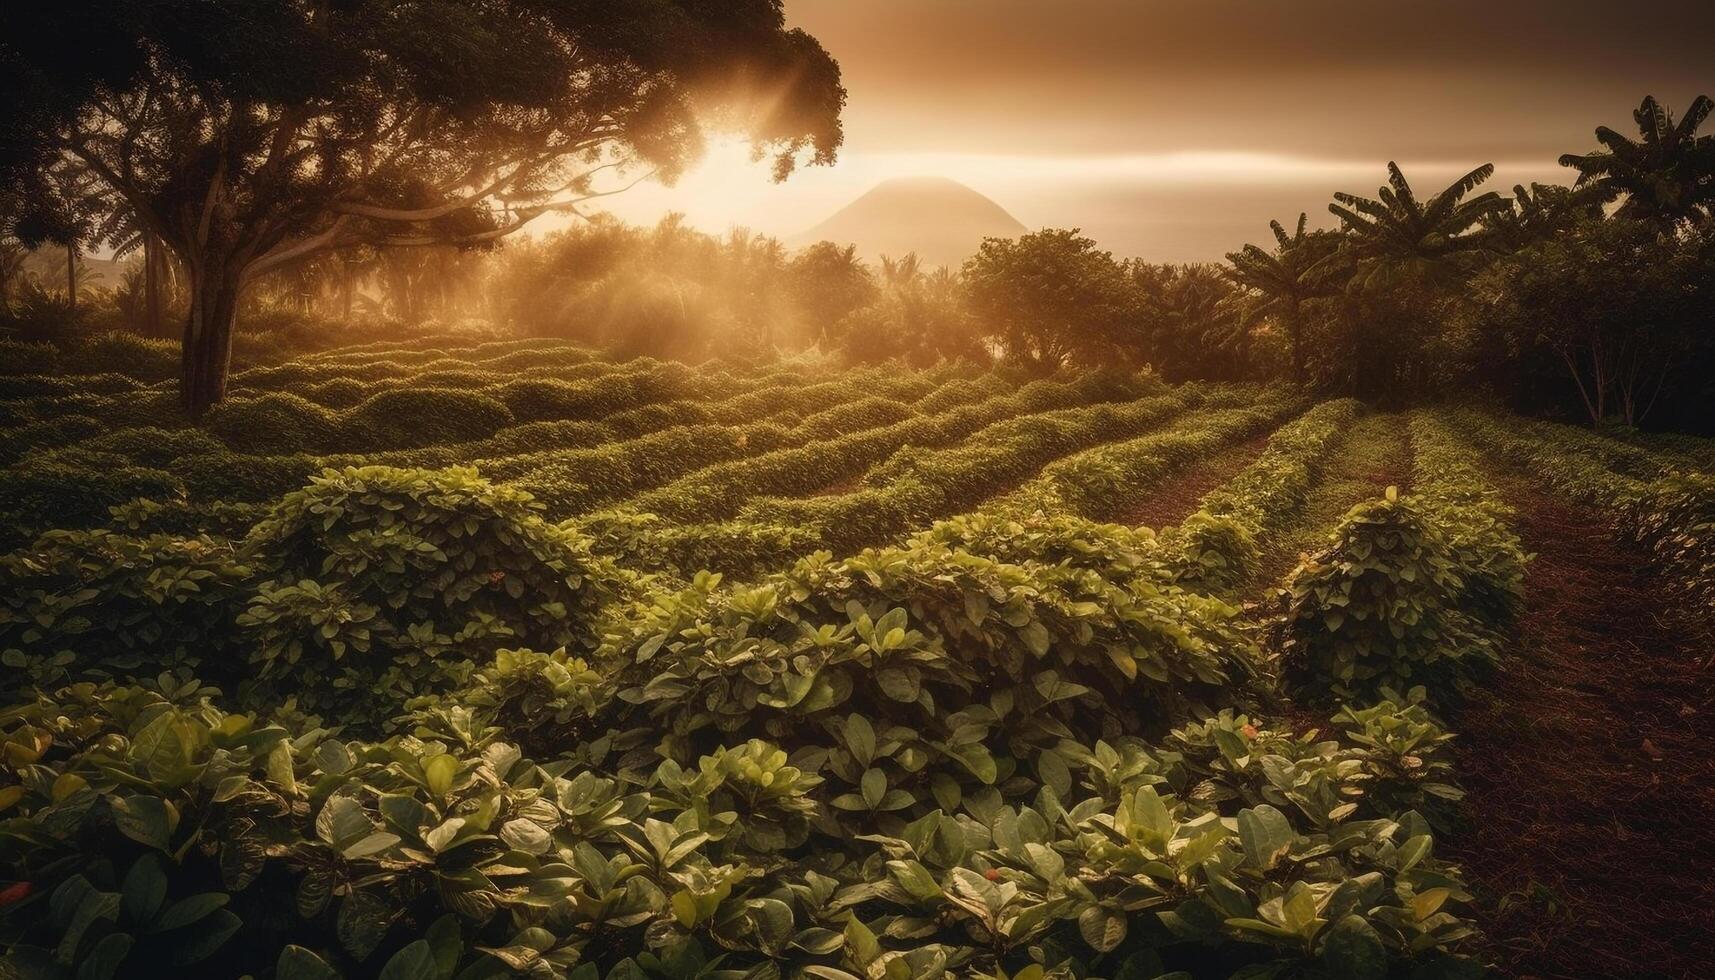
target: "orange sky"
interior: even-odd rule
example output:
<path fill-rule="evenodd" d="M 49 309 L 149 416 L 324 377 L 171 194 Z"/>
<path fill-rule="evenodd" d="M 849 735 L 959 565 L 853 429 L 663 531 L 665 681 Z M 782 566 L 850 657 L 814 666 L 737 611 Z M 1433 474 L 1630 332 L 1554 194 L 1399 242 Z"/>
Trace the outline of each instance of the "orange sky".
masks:
<path fill-rule="evenodd" d="M 804 230 L 884 177 L 932 174 L 955 178 L 993 197 L 1028 226 L 1079 226 L 1116 253 L 1160 260 L 1205 260 L 1267 235 L 1265 222 L 1310 210 L 1313 221 L 1332 223 L 1325 206 L 1332 190 L 1374 191 L 1388 159 L 1398 159 L 1418 186 L 1436 185 L 1481 162 L 1497 163 L 1496 190 L 1529 180 L 1565 180 L 1557 155 L 1590 147 L 1595 125 L 1630 126 L 1630 110 L 1648 92 L 1679 108 L 1700 91 L 1715 91 L 1715 0 L 1615 4 L 1583 0 L 1017 0 L 786 0 L 787 18 L 817 36 L 841 63 L 850 95 L 846 147 L 837 166 L 808 170 L 777 186 L 735 146 L 720 146 L 675 188 L 641 187 L 611 207 L 629 220 L 649 221 L 671 208 L 712 232 L 738 223 L 785 237 Z"/>

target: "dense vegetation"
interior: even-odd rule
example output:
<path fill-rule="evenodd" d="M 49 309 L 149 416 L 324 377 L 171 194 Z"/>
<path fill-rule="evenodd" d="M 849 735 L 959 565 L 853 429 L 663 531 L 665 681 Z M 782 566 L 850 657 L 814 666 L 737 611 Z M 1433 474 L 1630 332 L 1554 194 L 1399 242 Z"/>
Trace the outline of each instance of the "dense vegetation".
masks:
<path fill-rule="evenodd" d="M 1446 718 L 1505 651 L 1526 560 L 1484 463 L 1490 449 L 1521 457 L 1559 488 L 1608 503 L 1688 596 L 1711 596 L 1712 490 L 1691 441 L 1669 448 L 1459 408 L 1410 412 L 1408 490 L 1380 486 L 1335 524 L 1308 528 L 1321 545 L 1286 572 L 1266 556 L 1282 530 L 1299 525 L 1348 433 L 1372 411 L 1354 400 L 1312 401 L 1286 387 L 1165 383 L 1144 373 L 1024 375 L 959 363 L 921 371 L 615 362 L 558 341 L 479 343 L 443 337 L 330 350 L 235 374 L 230 399 L 196 428 L 149 369 L 151 348 L 103 361 L 88 347 L 21 346 L 31 370 L 6 376 L 0 502 L 13 550 L 0 559 L 0 646 L 7 668 L 0 722 L 0 933 L 17 976 L 127 976 L 164 961 L 197 975 L 280 977 L 695 976 L 727 972 L 813 976 L 1468 976 L 1482 968 L 1470 890 L 1436 843 L 1462 833 Z M 1127 517 L 1154 487 L 1265 438 L 1170 528 L 1135 526 Z"/>
<path fill-rule="evenodd" d="M 741 131 L 778 177 L 835 159 L 845 98 L 838 64 L 772 0 L 102 1 L 15 5 L 0 45 L 0 772 L 0 978 L 72 980 L 168 975 L 274 980 L 560 978 L 1431 980 L 1480 976 L 1500 952 L 1484 930 L 1508 902 L 1452 859 L 1498 846 L 1466 810 L 1484 798 L 1453 733 L 1527 634 L 1530 517 L 1622 542 L 1657 592 L 1619 621 L 1707 627 L 1715 584 L 1715 372 L 1715 102 L 1699 97 L 1678 117 L 1647 97 L 1633 138 L 1598 128 L 1599 151 L 1563 157 L 1576 182 L 1487 193 L 1491 164 L 1426 194 L 1393 163 L 1375 197 L 1336 192 L 1327 231 L 1302 217 L 1218 264 L 1157 265 L 1116 257 L 1073 228 L 985 240 L 958 270 L 823 241 L 794 253 L 768 237 L 596 220 L 544 239 L 499 245 L 534 219 L 685 168 L 710 124 Z M 120 281 L 95 286 L 79 257 L 112 249 Z M 65 277 L 25 271 L 48 248 Z M 1663 949 L 1708 936 L 1662 930 Z"/>
<path fill-rule="evenodd" d="M 722 238 L 693 230 L 675 216 L 645 230 L 604 219 L 499 249 L 442 227 L 406 249 L 350 240 L 253 280 L 233 302 L 240 329 L 228 339 L 240 364 L 331 321 L 345 328 L 354 317 L 389 331 L 480 322 L 508 336 L 554 336 L 620 354 L 698 361 L 711 356 L 757 361 L 809 353 L 852 365 L 900 360 L 924 368 L 950 359 L 1002 364 L 1043 374 L 1068 366 L 1149 366 L 1169 381 L 1293 381 L 1320 394 L 1399 404 L 1482 388 L 1526 413 L 1706 434 L 1715 415 L 1715 346 L 1704 326 L 1715 313 L 1715 135 L 1700 132 L 1715 103 L 1700 96 L 1677 118 L 1652 97 L 1635 112 L 1636 139 L 1599 127 L 1601 151 L 1562 158 L 1577 175 L 1573 186 L 1515 187 L 1511 198 L 1482 190 L 1494 167 L 1482 165 L 1444 189 L 1426 193 L 1393 164 L 1375 197 L 1341 192 L 1329 207 L 1338 227 L 1313 231 L 1306 215 L 1291 230 L 1274 221 L 1268 246 L 1245 245 L 1220 264 L 1159 265 L 1116 257 L 1074 230 L 1052 229 L 985 243 L 962 268 L 927 270 L 910 254 L 866 262 L 853 247 L 824 242 L 793 252 L 777 240 L 737 229 Z M 39 211 L 51 194 L 0 195 L 0 317 L 15 337 L 71 342 L 118 326 L 171 337 L 170 319 L 191 310 L 197 289 L 171 261 L 134 263 L 118 282 L 80 285 L 75 252 L 107 244 L 127 256 L 147 243 L 124 203 L 89 190 L 89 230 L 74 237 L 67 282 L 22 272 L 20 238 L 33 244 L 66 239 Z"/>

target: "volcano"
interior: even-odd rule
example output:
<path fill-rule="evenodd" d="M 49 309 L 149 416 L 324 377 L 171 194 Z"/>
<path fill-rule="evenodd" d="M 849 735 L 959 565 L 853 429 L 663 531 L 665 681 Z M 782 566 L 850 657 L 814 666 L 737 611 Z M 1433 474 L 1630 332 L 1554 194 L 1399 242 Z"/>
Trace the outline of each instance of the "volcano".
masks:
<path fill-rule="evenodd" d="M 791 238 L 790 244 L 801 246 L 821 241 L 856 245 L 860 253 L 872 260 L 884 255 L 897 258 L 914 251 L 926 267 L 957 266 L 974 253 L 985 237 L 1016 237 L 1028 229 L 999 204 L 962 183 L 943 177 L 914 177 L 885 180 L 808 231 Z"/>

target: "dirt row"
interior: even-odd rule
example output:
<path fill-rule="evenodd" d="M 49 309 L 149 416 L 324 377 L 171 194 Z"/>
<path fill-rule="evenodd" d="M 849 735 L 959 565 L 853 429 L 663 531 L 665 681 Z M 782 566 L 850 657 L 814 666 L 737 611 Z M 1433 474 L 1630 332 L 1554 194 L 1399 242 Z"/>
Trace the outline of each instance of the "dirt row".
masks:
<path fill-rule="evenodd" d="M 1641 549 L 1612 531 L 1606 515 L 1546 492 L 1525 474 L 1505 471 L 1494 476 L 1516 513 L 1515 528 L 1534 557 L 1526 572 L 1526 603 L 1503 666 L 1453 716 L 1458 773 L 1468 793 L 1459 830 L 1437 845 L 1466 868 L 1496 970 L 1501 976 L 1550 980 L 1606 977 L 1678 980 L 1715 977 L 1715 755 L 1701 729 L 1715 722 L 1715 613 L 1672 608 Z M 1261 571 L 1243 593 L 1258 598 L 1279 584 L 1306 551 L 1316 548 L 1347 509 L 1392 485 L 1409 489 L 1412 456 L 1408 429 L 1399 415 L 1373 414 L 1359 420 L 1330 454 L 1305 507 L 1291 526 L 1268 536 Z M 1228 480 L 1264 450 L 1266 437 L 1231 449 L 1165 483 L 1127 515 L 1130 522 L 1158 528 L 1183 521 L 1204 494 Z"/>
<path fill-rule="evenodd" d="M 1715 976 L 1715 760 L 1702 727 L 1715 722 L 1715 680 L 1709 624 L 1668 605 L 1642 550 L 1609 531 L 1605 515 L 1544 492 L 1517 473 L 1502 477 L 1503 494 L 1517 510 L 1515 528 L 1535 558 L 1527 570 L 1525 609 L 1504 666 L 1456 718 L 1458 770 L 1468 795 L 1463 811 L 1469 827 L 1448 842 L 1481 902 L 1494 958 L 1504 975 L 1525 978 L 1690 978 Z"/>

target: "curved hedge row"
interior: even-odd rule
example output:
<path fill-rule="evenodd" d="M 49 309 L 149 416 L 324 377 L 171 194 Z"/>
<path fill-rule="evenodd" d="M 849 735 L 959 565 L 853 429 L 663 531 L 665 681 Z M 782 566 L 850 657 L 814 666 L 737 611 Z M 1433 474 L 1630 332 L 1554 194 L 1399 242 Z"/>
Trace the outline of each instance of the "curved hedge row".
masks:
<path fill-rule="evenodd" d="M 1502 423 L 1485 413 L 1464 409 L 1454 416 L 1462 429 L 1472 432 L 1488 449 L 1519 462 L 1530 474 L 1568 497 L 1600 508 L 1614 517 L 1619 531 L 1648 547 L 1668 586 L 1695 611 L 1715 608 L 1715 474 L 1664 468 L 1642 479 L 1614 469 L 1615 449 L 1648 452 L 1594 434 L 1560 426 Z"/>
<path fill-rule="evenodd" d="M 811 530 L 830 550 L 847 552 L 924 527 L 936 519 L 971 509 L 998 493 L 1015 487 L 1070 451 L 1148 431 L 1202 404 L 1219 404 L 1226 394 L 1181 388 L 1171 394 L 1032 415 L 991 425 L 955 446 L 936 450 L 914 449 L 893 456 L 866 475 L 863 488 L 847 494 L 791 500 L 777 497 L 755 502 L 742 511 L 739 519 Z"/>
<path fill-rule="evenodd" d="M 1019 491 L 993 503 L 995 508 L 1052 513 L 1067 513 L 1098 520 L 1111 520 L 1127 512 L 1149 493 L 1159 481 L 1222 448 L 1270 428 L 1303 406 L 1298 396 L 1270 394 L 1252 406 L 1233 408 L 1212 407 L 1189 415 L 1166 431 L 1081 452 L 1049 464 Z"/>
<path fill-rule="evenodd" d="M 929 452 L 909 448 L 870 470 L 864 481 L 880 485 L 843 494 L 795 499 L 773 496 L 752 502 L 734 519 L 684 522 L 643 510 L 642 498 L 624 511 L 595 514 L 579 523 L 583 530 L 596 536 L 605 552 L 616 555 L 630 567 L 675 570 L 687 575 L 701 568 L 751 576 L 822 549 L 846 553 L 904 536 L 939 519 L 971 509 L 1063 452 L 1067 441 L 1100 439 L 1100 432 L 1113 426 L 1147 428 L 1178 415 L 1189 406 L 1255 399 L 1255 393 L 1242 389 L 1204 389 L 1186 386 L 1169 395 L 1020 417 L 987 427 L 954 448 Z M 1199 447 L 1223 437 L 1201 429 L 1203 415 L 1172 429 L 1185 435 L 1163 434 L 1163 446 Z M 1207 420 L 1219 421 L 1221 432 L 1265 423 L 1246 410 L 1212 410 Z"/>
<path fill-rule="evenodd" d="M 1321 462 L 1358 416 L 1361 406 L 1353 399 L 1342 399 L 1320 403 L 1274 433 L 1261 456 L 1222 486 L 1203 497 L 1197 510 L 1174 528 L 1164 530 L 1162 563 L 1170 576 L 1187 586 L 1222 594 L 1255 575 L 1259 558 L 1258 540 L 1302 509 L 1319 473 Z"/>
<path fill-rule="evenodd" d="M 627 502 L 626 510 L 655 514 L 674 522 L 709 521 L 731 518 L 754 497 L 807 494 L 856 477 L 882 459 L 878 472 L 900 457 L 889 454 L 934 452 L 964 440 L 980 442 L 1020 427 L 1057 426 L 1060 415 L 1093 412 L 1112 418 L 1114 410 L 1108 403 L 1152 396 L 1148 413 L 1166 412 L 1195 396 L 1193 388 L 1163 396 L 1164 386 L 1150 378 L 1088 377 L 1074 382 L 1036 381 L 1010 394 L 943 409 L 938 413 L 816 444 L 784 450 L 702 470 Z"/>
<path fill-rule="evenodd" d="M 1500 501 L 1471 450 L 1440 417 L 1418 411 L 1410 419 L 1414 451 L 1414 493 L 1402 496 L 1391 486 L 1383 498 L 1358 504 L 1335 527 L 1327 547 L 1308 557 L 1289 577 L 1278 601 L 1279 615 L 1269 626 L 1270 641 L 1280 653 L 1289 680 L 1309 694 L 1370 702 L 1419 684 L 1441 697 L 1455 696 L 1498 659 L 1502 635 L 1522 604 L 1523 570 L 1528 558 L 1508 523 L 1511 511 Z"/>
<path fill-rule="evenodd" d="M 868 397 L 835 405 L 792 424 L 793 415 L 737 426 L 711 425 L 678 426 L 617 443 L 576 450 L 552 450 L 523 456 L 475 461 L 477 466 L 494 478 L 517 485 L 543 500 L 554 514 L 565 518 L 644 492 L 634 500 L 652 499 L 677 487 L 708 478 L 711 473 L 751 473 L 756 481 L 780 468 L 782 461 L 888 438 L 892 434 L 911 431 L 939 419 L 961 414 L 956 408 L 927 420 L 886 397 Z"/>

